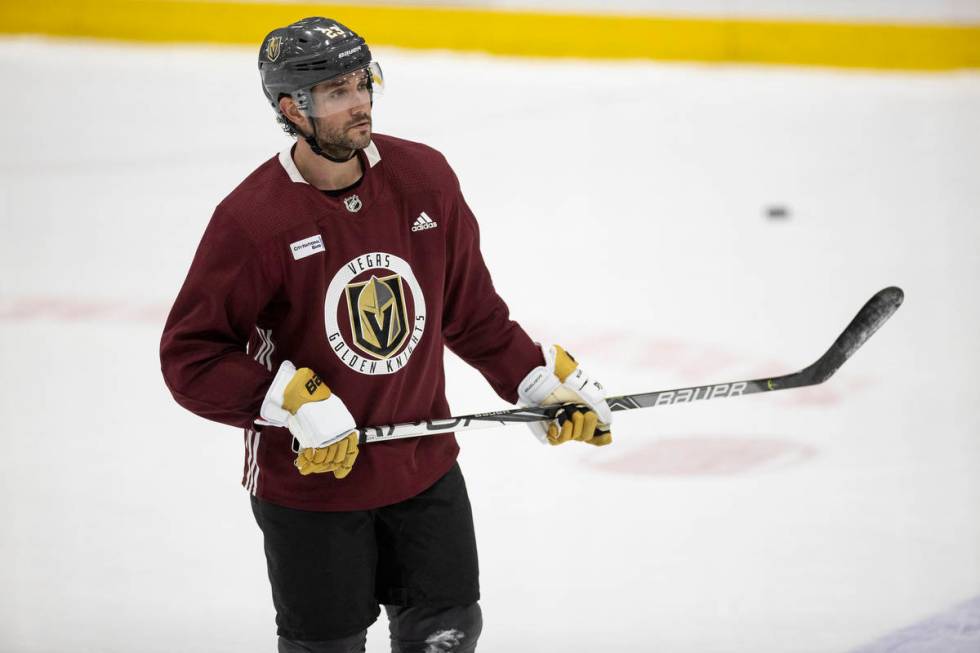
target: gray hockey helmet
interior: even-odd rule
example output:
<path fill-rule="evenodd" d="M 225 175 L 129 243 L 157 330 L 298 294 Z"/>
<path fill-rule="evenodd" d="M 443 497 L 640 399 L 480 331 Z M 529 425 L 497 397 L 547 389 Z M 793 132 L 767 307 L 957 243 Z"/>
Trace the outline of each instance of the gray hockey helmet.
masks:
<path fill-rule="evenodd" d="M 368 69 L 368 80 L 373 90 L 379 90 L 382 83 L 380 68 L 373 62 L 369 48 L 363 38 L 337 21 L 321 17 L 308 17 L 284 27 L 275 29 L 264 38 L 259 52 L 258 65 L 264 94 L 287 131 L 294 132 L 279 109 L 279 100 L 284 94 L 293 97 L 301 109 L 307 109 L 309 104 L 309 90 L 317 84 L 364 69 Z"/>

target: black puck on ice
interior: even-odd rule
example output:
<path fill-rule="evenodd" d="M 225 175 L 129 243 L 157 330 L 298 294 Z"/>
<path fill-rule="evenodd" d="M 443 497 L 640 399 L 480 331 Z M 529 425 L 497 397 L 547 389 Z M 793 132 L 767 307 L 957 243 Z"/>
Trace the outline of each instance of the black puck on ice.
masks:
<path fill-rule="evenodd" d="M 765 218 L 772 220 L 784 220 L 790 218 L 790 212 L 788 207 L 784 205 L 770 205 L 765 208 Z"/>

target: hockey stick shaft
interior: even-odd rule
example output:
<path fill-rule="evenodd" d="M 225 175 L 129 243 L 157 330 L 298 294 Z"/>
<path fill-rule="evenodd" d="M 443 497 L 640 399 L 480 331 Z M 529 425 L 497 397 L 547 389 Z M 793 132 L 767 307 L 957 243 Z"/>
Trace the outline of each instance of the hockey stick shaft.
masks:
<path fill-rule="evenodd" d="M 824 354 L 811 365 L 798 372 L 778 377 L 739 381 L 611 397 L 607 399 L 611 410 L 618 411 L 730 397 L 816 385 L 824 382 L 893 315 L 904 299 L 903 290 L 893 286 L 879 291 L 867 302 Z M 523 423 L 553 419 L 558 406 L 522 408 L 416 422 L 361 428 L 361 444 L 500 426 L 518 422 Z"/>

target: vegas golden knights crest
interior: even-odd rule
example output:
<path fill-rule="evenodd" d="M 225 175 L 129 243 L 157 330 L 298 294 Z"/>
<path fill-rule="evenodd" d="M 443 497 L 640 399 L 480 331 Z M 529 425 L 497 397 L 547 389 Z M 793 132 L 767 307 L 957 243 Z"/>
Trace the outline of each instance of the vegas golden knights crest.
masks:
<path fill-rule="evenodd" d="M 277 60 L 281 52 L 282 38 L 280 35 L 269 39 L 266 49 L 266 55 L 269 61 L 273 62 Z"/>
<path fill-rule="evenodd" d="M 409 365 L 414 352 L 424 345 L 427 316 L 425 297 L 421 286 L 408 262 L 397 255 L 382 251 L 372 251 L 359 254 L 337 268 L 324 296 L 324 324 L 329 348 L 343 365 L 356 373 L 370 376 L 396 374 Z"/>
<path fill-rule="evenodd" d="M 371 357 L 380 360 L 388 359 L 399 350 L 409 333 L 407 313 L 401 275 L 396 274 L 384 277 L 372 276 L 368 281 L 346 285 L 346 294 L 351 324 L 352 334 L 355 346 Z"/>

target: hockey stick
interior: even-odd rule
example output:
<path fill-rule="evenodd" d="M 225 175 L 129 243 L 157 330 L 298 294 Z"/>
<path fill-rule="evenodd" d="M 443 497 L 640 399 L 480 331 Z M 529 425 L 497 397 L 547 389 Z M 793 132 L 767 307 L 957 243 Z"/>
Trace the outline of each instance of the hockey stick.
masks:
<path fill-rule="evenodd" d="M 899 287 L 888 287 L 875 294 L 863 307 L 826 352 L 814 363 L 798 372 L 778 377 L 718 384 L 611 397 L 607 400 L 612 411 L 618 411 L 737 396 L 816 385 L 828 380 L 852 354 L 853 355 L 898 308 L 904 299 L 904 292 Z M 551 420 L 560 406 L 535 408 L 522 408 L 424 421 L 362 428 L 360 439 L 361 444 L 505 425 L 511 423 Z"/>

